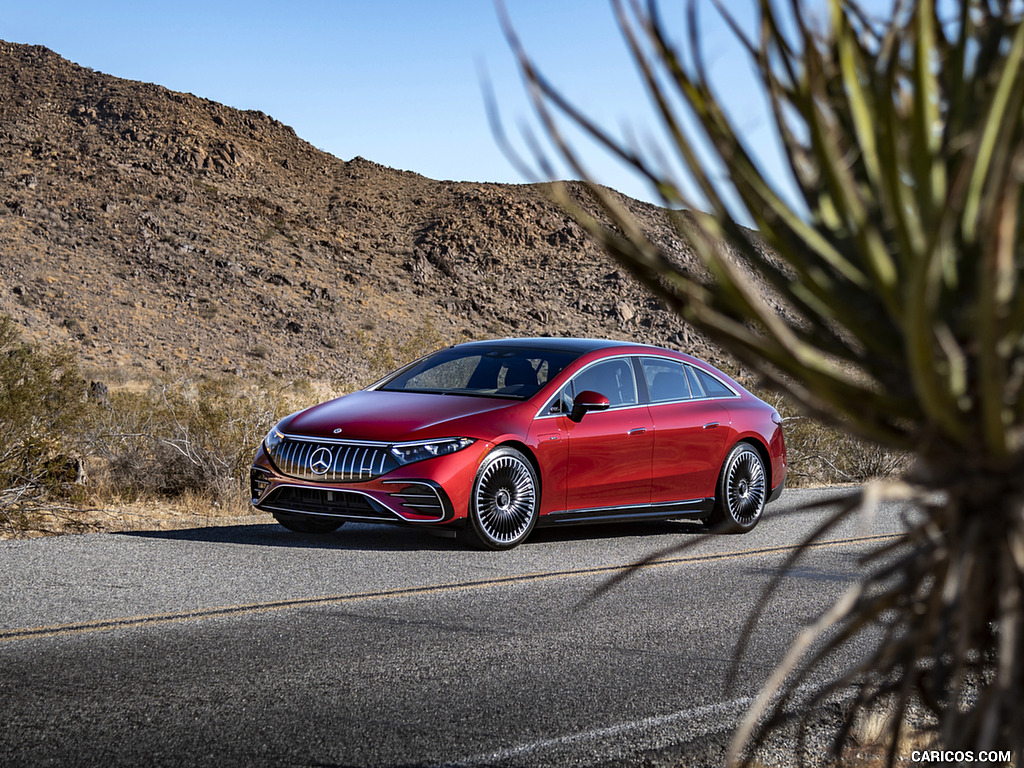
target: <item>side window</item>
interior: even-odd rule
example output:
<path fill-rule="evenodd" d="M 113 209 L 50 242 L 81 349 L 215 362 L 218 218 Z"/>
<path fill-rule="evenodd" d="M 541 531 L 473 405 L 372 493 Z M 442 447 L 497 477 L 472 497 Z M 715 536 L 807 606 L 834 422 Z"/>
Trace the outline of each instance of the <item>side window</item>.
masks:
<path fill-rule="evenodd" d="M 683 364 L 677 361 L 660 358 L 652 358 L 644 357 L 641 361 L 652 403 L 683 400 L 691 397 L 690 386 L 685 373 Z"/>
<path fill-rule="evenodd" d="M 597 392 L 608 397 L 612 407 L 636 405 L 638 401 L 636 382 L 634 376 L 633 367 L 627 359 L 613 359 L 593 365 L 574 378 L 572 385 L 573 394 L 588 390 Z"/>
<path fill-rule="evenodd" d="M 684 366 L 693 397 L 700 398 L 705 397 L 704 391 L 699 381 L 698 380 L 693 368 L 687 365 L 688 366 Z"/>
<path fill-rule="evenodd" d="M 708 397 L 732 397 L 736 394 L 723 383 L 703 370 L 698 369 L 694 369 Z"/>

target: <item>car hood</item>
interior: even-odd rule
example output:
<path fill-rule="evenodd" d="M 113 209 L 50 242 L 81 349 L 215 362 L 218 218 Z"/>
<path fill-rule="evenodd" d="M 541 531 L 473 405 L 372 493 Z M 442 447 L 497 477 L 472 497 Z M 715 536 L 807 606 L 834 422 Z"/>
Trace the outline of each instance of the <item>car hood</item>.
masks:
<path fill-rule="evenodd" d="M 341 397 L 296 413 L 283 423 L 282 428 L 285 433 L 328 438 L 390 442 L 462 436 L 485 440 L 508 431 L 522 402 L 469 396 L 364 390 Z"/>

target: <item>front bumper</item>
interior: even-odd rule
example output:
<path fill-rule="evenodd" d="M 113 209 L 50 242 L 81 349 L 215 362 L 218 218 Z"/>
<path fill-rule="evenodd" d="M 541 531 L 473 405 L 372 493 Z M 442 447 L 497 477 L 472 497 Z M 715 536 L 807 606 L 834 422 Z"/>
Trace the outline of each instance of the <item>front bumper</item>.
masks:
<path fill-rule="evenodd" d="M 272 513 L 310 515 L 352 521 L 443 525 L 466 516 L 473 482 L 481 461 L 493 446 L 485 441 L 479 441 L 455 453 L 402 466 L 373 479 L 342 482 L 315 481 L 286 475 L 276 467 L 261 445 L 250 473 L 252 504 L 258 509 Z"/>

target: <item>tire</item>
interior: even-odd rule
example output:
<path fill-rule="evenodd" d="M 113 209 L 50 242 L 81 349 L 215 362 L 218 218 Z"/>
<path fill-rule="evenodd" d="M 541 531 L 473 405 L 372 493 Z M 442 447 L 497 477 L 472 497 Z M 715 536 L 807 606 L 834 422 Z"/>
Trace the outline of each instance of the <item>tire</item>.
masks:
<path fill-rule="evenodd" d="M 707 522 L 712 531 L 726 533 L 745 533 L 753 529 L 761 518 L 768 495 L 766 473 L 763 461 L 757 450 L 748 443 L 739 443 L 731 450 L 723 464 L 716 490 L 715 507 Z"/>
<path fill-rule="evenodd" d="M 327 518 L 322 518 L 300 515 L 287 515 L 274 513 L 273 515 L 279 524 L 291 531 L 300 533 L 323 534 L 335 531 L 343 525 L 344 521 Z"/>
<path fill-rule="evenodd" d="M 498 447 L 489 454 L 481 464 L 474 481 L 466 523 L 459 533 L 459 538 L 472 547 L 493 550 L 507 550 L 519 545 L 530 535 L 538 518 L 540 502 L 539 483 L 533 465 L 521 452 L 510 447 Z"/>

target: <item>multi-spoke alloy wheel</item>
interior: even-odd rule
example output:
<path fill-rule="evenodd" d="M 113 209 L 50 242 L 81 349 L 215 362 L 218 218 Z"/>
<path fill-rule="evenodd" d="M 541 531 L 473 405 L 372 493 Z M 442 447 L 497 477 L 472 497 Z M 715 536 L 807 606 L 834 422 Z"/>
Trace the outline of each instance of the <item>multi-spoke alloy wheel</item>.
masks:
<path fill-rule="evenodd" d="M 716 529 L 728 532 L 745 532 L 751 530 L 760 519 L 767 497 L 767 482 L 764 464 L 758 452 L 750 444 L 742 443 L 734 447 L 724 463 L 718 483 L 714 512 L 709 521 Z"/>
<path fill-rule="evenodd" d="M 499 447 L 489 454 L 480 467 L 474 484 L 468 519 L 463 533 L 472 544 L 490 549 L 507 549 L 518 545 L 529 535 L 537 519 L 539 504 L 538 482 L 533 466 L 523 454 L 513 448 Z"/>

